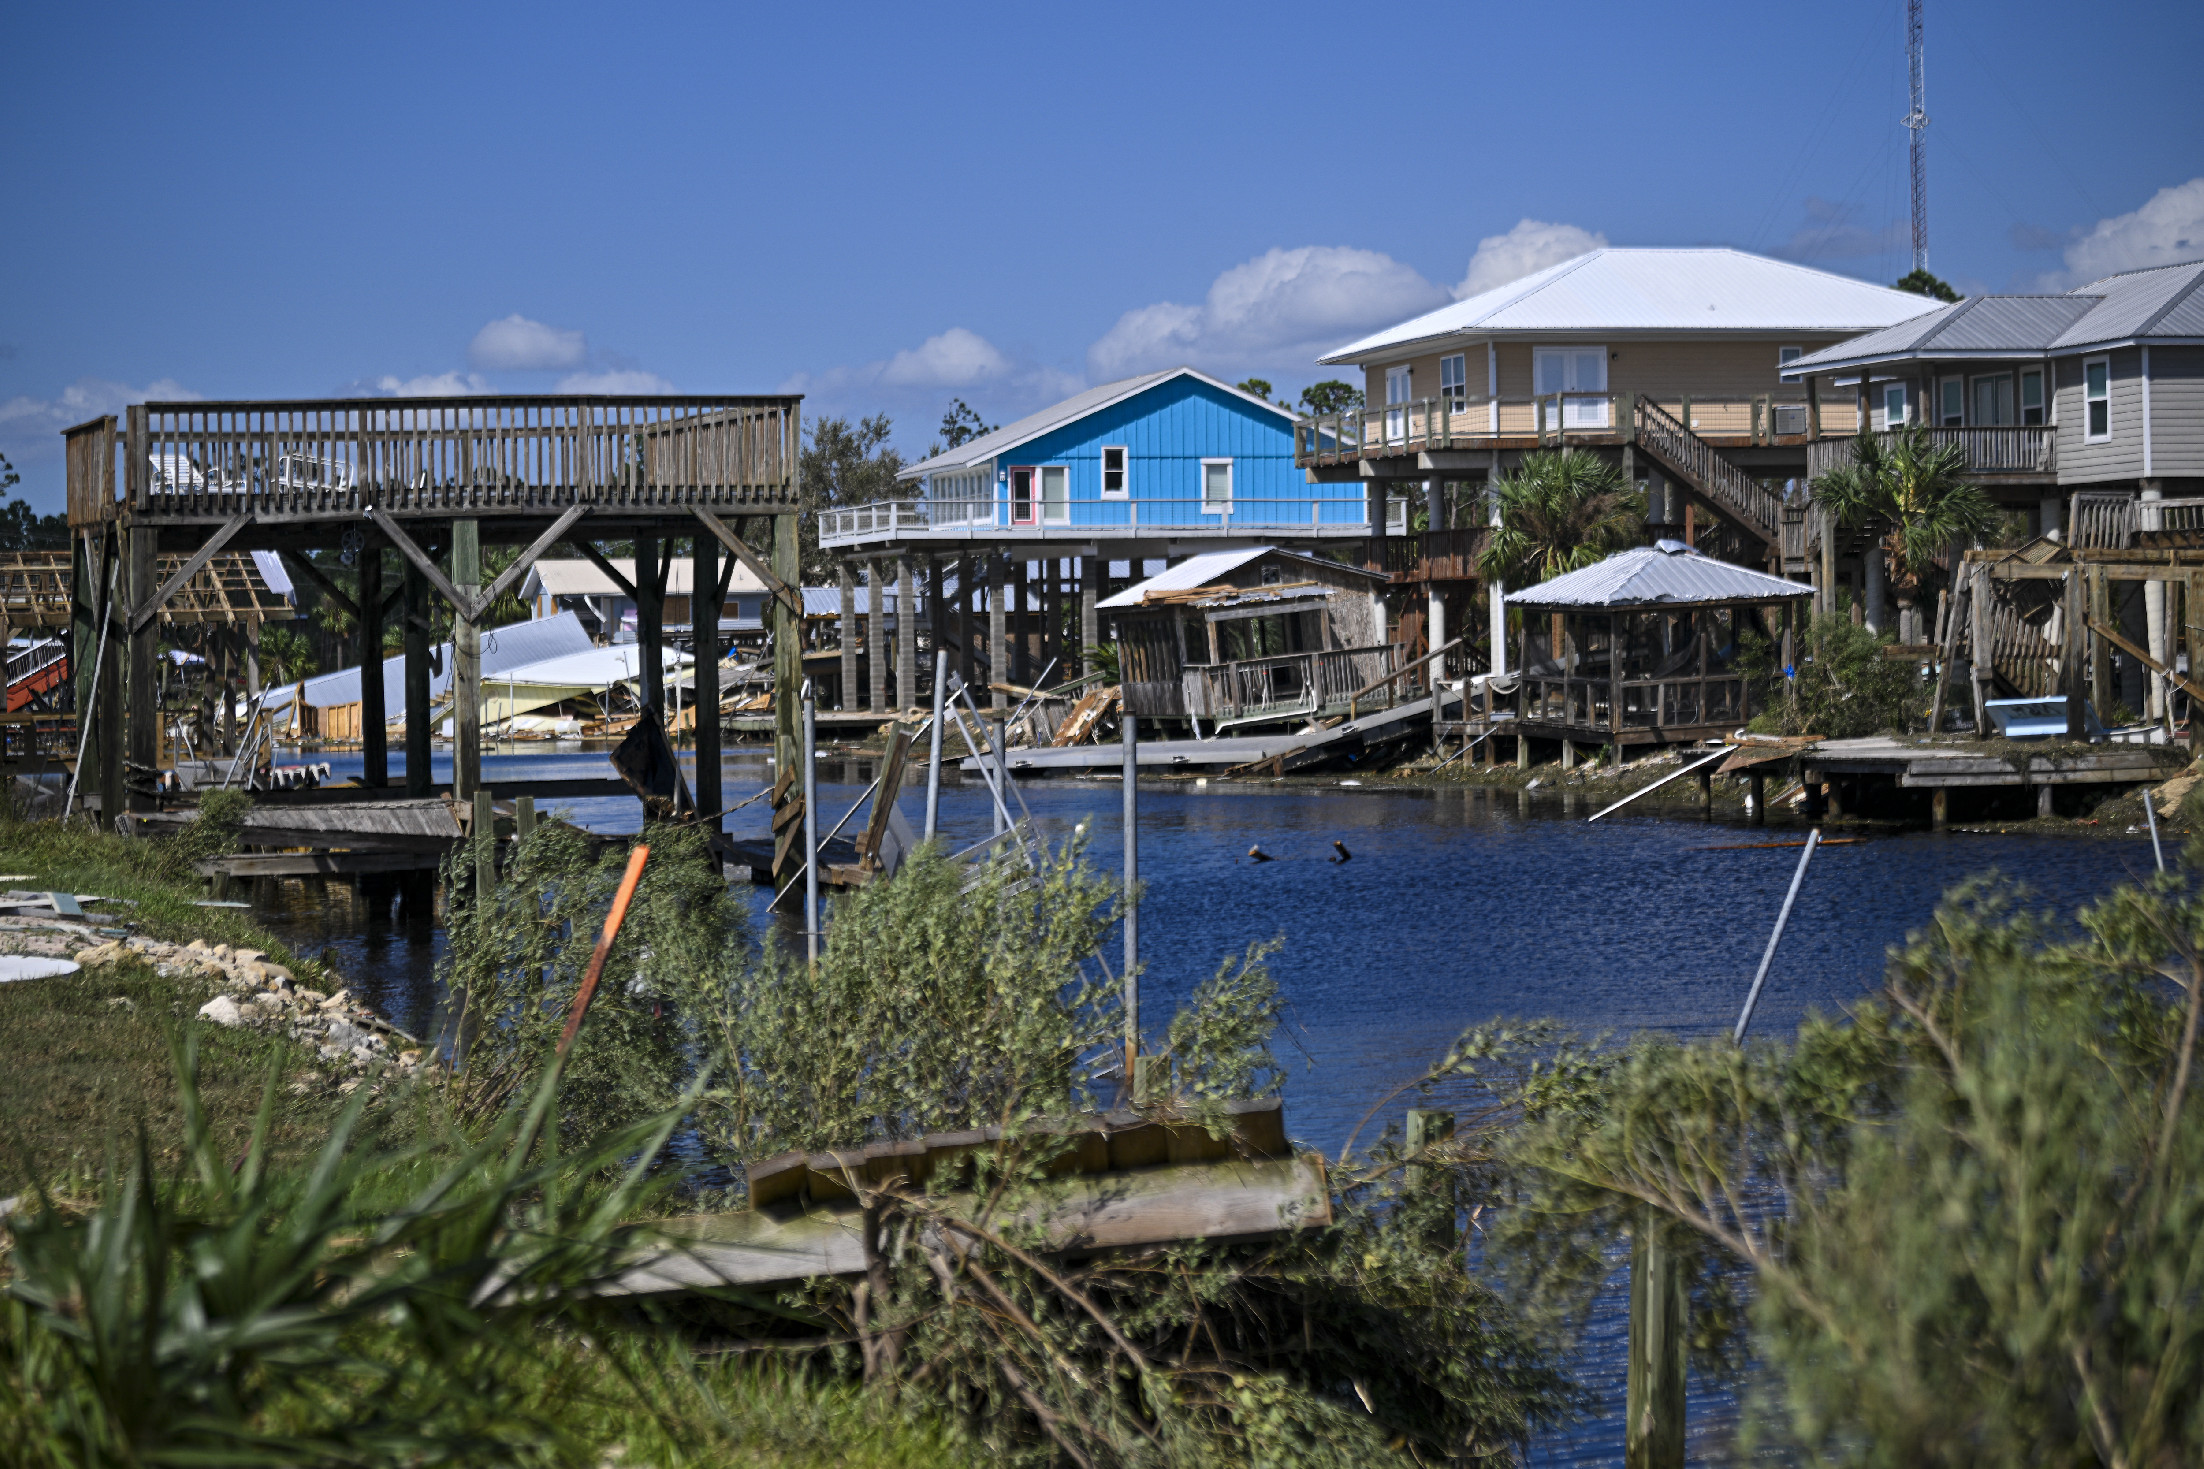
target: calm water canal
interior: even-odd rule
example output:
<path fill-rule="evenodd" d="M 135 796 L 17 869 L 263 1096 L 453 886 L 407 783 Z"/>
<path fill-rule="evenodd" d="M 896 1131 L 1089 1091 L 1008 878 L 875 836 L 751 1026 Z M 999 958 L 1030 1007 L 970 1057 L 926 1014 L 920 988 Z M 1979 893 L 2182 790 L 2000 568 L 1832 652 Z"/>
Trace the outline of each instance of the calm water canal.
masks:
<path fill-rule="evenodd" d="M 1589 802 L 1473 789 L 1411 790 L 1374 785 L 1197 785 L 1173 780 L 1141 786 L 1143 1008 L 1156 1031 L 1193 986 L 1253 941 L 1284 939 L 1272 968 L 1292 1006 L 1286 1115 L 1294 1135 L 1334 1154 L 1372 1102 L 1438 1056 L 1462 1028 L 1497 1017 L 1554 1017 L 1588 1032 L 1704 1034 L 1732 1025 L 1799 855 L 1797 849 L 1716 850 L 1724 844 L 1783 839 L 1788 833 L 1627 812 L 1588 826 Z M 1884 836 L 1818 851 L 1756 1016 L 1756 1033 L 1787 1032 L 1812 1008 L 1832 1013 L 1875 988 L 1886 949 L 1928 918 L 1939 895 L 1964 877 L 1993 868 L 2023 882 L 2061 914 L 2151 866 L 2149 843 L 1921 833 Z M 264 917 L 301 951 L 332 947 L 340 968 L 397 1023 L 419 1034 L 438 1029 L 440 999 L 432 976 L 441 938 L 309 893 L 275 900 Z M 1586 1378 L 1608 1400 L 1598 1421 L 1538 1444 L 1536 1463 L 1621 1463 L 1619 1344 L 1625 1319 L 1619 1309 L 1599 1313 Z M 1055 840 L 1086 819 L 1095 860 L 1116 871 L 1121 793 L 1115 781 L 1055 780 L 1020 787 L 1038 825 Z M 486 756 L 485 780 L 608 775 L 601 751 Z M 977 781 L 944 792 L 943 828 L 960 845 L 989 833 L 989 800 Z M 823 762 L 821 808 L 838 818 L 872 777 L 871 761 Z M 1718 1452 L 1735 1407 L 1722 1393 L 1694 1392 L 1694 1457 Z M 631 799 L 566 802 L 574 820 L 601 831 L 636 830 L 640 808 Z M 735 752 L 725 762 L 730 803 L 766 784 L 764 753 Z M 765 837 L 769 812 L 762 801 L 729 818 L 735 836 Z M 923 788 L 902 798 L 914 828 L 923 820 Z M 1256 865 L 1244 855 L 1255 842 L 1278 860 Z M 357 772 L 359 759 L 336 756 L 337 778 Z M 1353 860 L 1332 862 L 1336 839 Z"/>

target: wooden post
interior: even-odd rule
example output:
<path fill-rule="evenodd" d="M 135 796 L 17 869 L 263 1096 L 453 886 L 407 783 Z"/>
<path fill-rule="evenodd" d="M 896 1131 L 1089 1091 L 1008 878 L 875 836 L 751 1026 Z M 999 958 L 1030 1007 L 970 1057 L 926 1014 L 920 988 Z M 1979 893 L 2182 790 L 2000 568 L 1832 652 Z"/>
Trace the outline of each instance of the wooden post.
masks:
<path fill-rule="evenodd" d="M 656 712 L 661 723 L 667 718 L 664 684 L 664 597 L 665 581 L 660 540 L 651 536 L 638 536 L 635 541 L 636 555 L 634 583 L 637 591 L 637 647 L 639 692 L 642 703 Z"/>
<path fill-rule="evenodd" d="M 484 902 L 495 889 L 497 868 L 495 821 L 492 792 L 487 788 L 477 788 L 472 795 L 473 833 L 480 841 L 476 849 L 475 894 L 477 902 Z"/>
<path fill-rule="evenodd" d="M 157 647 L 161 621 L 156 615 L 127 637 L 127 681 L 129 720 L 126 755 L 136 779 L 128 782 L 125 798 L 131 810 L 152 809 L 155 803 L 150 793 L 151 772 L 158 766 L 164 713 L 161 706 Z M 134 609 L 148 605 L 159 586 L 157 562 L 157 529 L 150 525 L 131 524 L 125 532 L 127 563 L 127 604 Z M 102 809 L 102 825 L 114 830 L 115 810 Z"/>
<path fill-rule="evenodd" d="M 1022 551 L 1006 555 L 1007 585 L 1006 594 L 1008 626 L 1007 664 L 997 668 L 992 681 L 1006 680 L 1021 685 L 1030 683 L 1035 672 L 1031 653 L 1033 618 L 1029 595 L 1027 559 Z"/>
<path fill-rule="evenodd" d="M 1939 786 L 1932 790 L 1932 827 L 1940 831 L 1948 825 L 1948 803 L 1949 787 Z"/>
<path fill-rule="evenodd" d="M 1711 788 L 1712 770 L 1702 769 L 1698 776 L 1701 793 L 1703 815 L 1711 818 L 1712 806 L 1712 793 Z"/>
<path fill-rule="evenodd" d="M 1685 1355 L 1688 1286 L 1664 1225 L 1649 1208 L 1640 1208 L 1632 1230 L 1626 1393 L 1625 1463 L 1628 1469 L 1682 1469 L 1685 1463 Z"/>
<path fill-rule="evenodd" d="M 885 576 L 887 565 L 886 558 L 876 557 L 868 562 L 866 629 L 867 686 L 865 708 L 875 714 L 886 711 L 890 658 L 886 625 L 887 618 Z"/>
<path fill-rule="evenodd" d="M 430 645 L 428 626 L 428 581 L 408 559 L 404 567 L 402 625 L 406 730 L 405 787 L 408 798 L 426 798 L 433 792 Z"/>
<path fill-rule="evenodd" d="M 524 839 L 531 835 L 536 827 L 536 816 L 534 798 L 528 795 L 522 795 L 515 798 L 515 817 L 516 839 Z"/>
<path fill-rule="evenodd" d="M 2086 723 L 2084 713 L 2085 686 L 2083 668 L 2085 643 L 2083 567 L 2077 566 L 2065 576 L 2062 639 L 2061 682 L 2067 702 L 2067 738 L 2078 742 L 2086 738 Z"/>
<path fill-rule="evenodd" d="M 359 553 L 356 600 L 360 609 L 359 626 L 361 693 L 361 743 L 363 763 L 362 784 L 379 789 L 388 784 L 387 711 L 383 674 L 382 549 L 380 538 L 369 535 Z"/>
<path fill-rule="evenodd" d="M 1986 711 L 1987 692 L 1994 678 L 1994 589 L 1985 566 L 1978 565 L 1973 568 L 1969 605 L 1970 625 L 1970 682 L 1972 687 L 1974 728 L 1977 738 L 1989 738 L 1990 727 Z"/>
<path fill-rule="evenodd" d="M 837 571 L 840 615 L 839 619 L 840 687 L 837 707 L 847 710 L 856 708 L 858 684 L 858 622 L 856 607 L 854 571 L 847 557 L 837 560 Z"/>
<path fill-rule="evenodd" d="M 1082 557 L 1079 564 L 1080 644 L 1077 653 L 1081 673 L 1086 673 L 1087 650 L 1100 644 L 1097 605 L 1100 584 L 1106 562 L 1095 556 Z"/>
<path fill-rule="evenodd" d="M 908 553 L 899 553 L 895 559 L 897 596 L 895 604 L 895 679 L 892 703 L 896 708 L 918 708 L 916 618 L 917 599 L 914 563 Z"/>
<path fill-rule="evenodd" d="M 692 589 L 690 601 L 694 671 L 691 705 L 696 766 L 695 797 L 699 818 L 709 833 L 717 834 L 724 829 L 721 752 L 719 623 L 722 609 L 719 594 L 719 541 L 716 535 L 700 534 L 692 538 Z"/>
<path fill-rule="evenodd" d="M 803 802 L 797 787 L 801 757 L 799 747 L 799 694 L 803 681 L 800 621 L 797 612 L 777 596 L 770 599 L 774 658 L 772 705 L 775 718 L 774 807 L 773 830 L 776 837 L 774 879 L 777 892 L 793 881 L 803 860 L 801 842 L 783 839 L 785 833 L 793 833 L 802 815 Z M 792 587 L 800 585 L 801 563 L 798 515 L 786 512 L 772 517 L 772 569 L 777 577 Z"/>
<path fill-rule="evenodd" d="M 480 726 L 481 700 L 480 629 L 463 608 L 454 608 L 451 722 L 453 726 L 453 794 L 456 799 L 471 800 L 480 786 L 481 767 Z M 480 590 L 481 574 L 478 521 L 458 519 L 452 526 L 451 577 L 454 588 L 470 598 Z"/>
<path fill-rule="evenodd" d="M 2112 669 L 2112 649 L 2108 639 L 2090 634 L 2088 666 L 2091 697 L 2102 718 L 2110 721 L 2110 712 L 2119 699 Z M 2087 569 L 2087 593 L 2090 619 L 2103 626 L 2113 625 L 2109 582 L 2101 566 Z"/>
<path fill-rule="evenodd" d="M 987 656 L 989 665 L 987 682 L 996 685 L 1011 677 L 1009 660 L 1006 654 L 1008 636 L 1005 557 L 1001 553 L 990 551 L 985 556 L 988 610 Z M 990 706 L 999 709 L 1007 707 L 1008 698 L 999 688 L 990 691 Z"/>

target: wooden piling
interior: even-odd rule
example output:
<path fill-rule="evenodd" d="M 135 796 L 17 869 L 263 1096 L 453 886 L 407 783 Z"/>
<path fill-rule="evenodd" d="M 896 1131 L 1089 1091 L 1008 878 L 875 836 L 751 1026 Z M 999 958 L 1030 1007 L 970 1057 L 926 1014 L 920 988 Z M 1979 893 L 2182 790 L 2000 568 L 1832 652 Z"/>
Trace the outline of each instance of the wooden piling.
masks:
<path fill-rule="evenodd" d="M 409 560 L 404 567 L 402 629 L 406 756 L 405 790 L 409 798 L 426 798 L 433 794 L 430 651 L 428 582 Z"/>
<path fill-rule="evenodd" d="M 715 535 L 697 535 L 692 540 L 691 651 L 695 663 L 691 706 L 696 767 L 695 796 L 699 817 L 709 833 L 724 830 L 721 752 L 719 623 L 721 615 L 719 587 L 719 541 Z"/>
<path fill-rule="evenodd" d="M 480 712 L 481 702 L 480 636 L 478 624 L 469 618 L 467 606 L 453 608 L 452 703 L 453 795 L 460 800 L 471 799 L 481 784 Z M 479 524 L 474 520 L 457 520 L 452 525 L 451 578 L 454 588 L 470 601 L 480 590 L 481 574 Z"/>
<path fill-rule="evenodd" d="M 378 788 L 388 784 L 387 711 L 384 681 L 382 677 L 384 625 L 383 614 L 382 544 L 380 538 L 370 534 L 358 553 L 357 592 L 361 684 L 360 727 L 363 767 L 362 784 Z"/>
<path fill-rule="evenodd" d="M 774 659 L 773 708 L 775 717 L 774 816 L 773 830 L 779 838 L 803 805 L 795 780 L 799 765 L 799 692 L 803 682 L 800 620 L 797 611 L 777 596 L 770 600 Z M 772 571 L 791 588 L 800 585 L 801 567 L 798 515 L 786 513 L 772 516 Z M 803 859 L 799 843 L 777 840 L 773 875 L 776 891 L 786 890 Z"/>

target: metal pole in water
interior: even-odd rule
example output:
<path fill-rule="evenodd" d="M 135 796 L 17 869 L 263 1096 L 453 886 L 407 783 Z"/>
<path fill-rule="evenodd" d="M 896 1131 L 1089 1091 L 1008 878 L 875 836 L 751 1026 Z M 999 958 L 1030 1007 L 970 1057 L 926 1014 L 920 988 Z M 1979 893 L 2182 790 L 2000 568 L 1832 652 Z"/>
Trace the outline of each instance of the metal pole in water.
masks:
<path fill-rule="evenodd" d="M 808 962 L 816 964 L 819 954 L 819 887 L 818 878 L 819 846 L 817 816 L 816 749 L 815 727 L 816 701 L 813 686 L 807 678 L 802 687 L 802 776 L 804 805 L 805 875 L 805 933 Z"/>
<path fill-rule="evenodd" d="M 937 649 L 934 671 L 928 777 L 923 839 L 930 841 L 937 836 L 943 737 L 943 712 L 948 656 L 945 649 Z"/>
<path fill-rule="evenodd" d="M 2162 873 L 2166 870 L 2159 833 L 2155 818 L 2154 793 L 2146 786 L 2143 790 L 2143 802 L 2150 835 L 2152 841 L 2157 870 Z"/>
<path fill-rule="evenodd" d="M 1123 882 L 1123 956 L 1126 1018 L 1125 1069 L 1126 1094 L 1132 1097 L 1140 1040 L 1138 1005 L 1138 948 L 1137 885 L 1138 881 L 1137 718 L 1129 709 L 1122 713 Z"/>
<path fill-rule="evenodd" d="M 1733 1044 L 1741 1044 L 1748 1028 L 1778 945 L 1799 892 L 1809 863 L 1820 838 L 1820 830 L 1816 828 L 1810 831 L 1802 854 L 1766 949 L 1733 1032 Z"/>

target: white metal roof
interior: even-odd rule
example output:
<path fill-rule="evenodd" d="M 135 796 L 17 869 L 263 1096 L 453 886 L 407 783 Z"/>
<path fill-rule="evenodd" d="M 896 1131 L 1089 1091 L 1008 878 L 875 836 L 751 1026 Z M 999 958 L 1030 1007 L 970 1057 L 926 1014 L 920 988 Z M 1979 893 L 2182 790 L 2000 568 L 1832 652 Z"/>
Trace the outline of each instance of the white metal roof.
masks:
<path fill-rule="evenodd" d="M 1654 546 L 1626 550 L 1595 564 L 1508 595 L 1505 602 L 1512 606 L 1566 608 L 1741 602 L 1813 595 L 1812 587 L 1708 557 L 1678 540 L 1661 540 Z"/>
<path fill-rule="evenodd" d="M 949 451 L 902 469 L 897 479 L 910 480 L 932 472 L 976 467 L 1050 431 L 1181 376 L 1191 377 L 1291 422 L 1296 416 L 1293 411 L 1246 392 L 1188 365 L 1141 375 L 1091 388 Z"/>
<path fill-rule="evenodd" d="M 1439 338 L 1537 336 L 1557 334 L 1858 332 L 1883 327 L 1937 309 L 1937 301 L 1856 279 L 1726 248 L 1656 249 L 1608 248 L 1591 252 L 1343 346 L 1319 359 L 1324 365 L 1352 363 Z"/>
<path fill-rule="evenodd" d="M 502 675 L 508 669 L 591 649 L 592 640 L 574 613 L 568 611 L 551 618 L 516 623 L 484 631 L 480 638 L 483 676 Z M 267 708 L 282 709 L 299 696 L 311 707 L 337 707 L 361 702 L 362 670 L 355 666 L 267 690 L 262 697 Z M 403 655 L 382 660 L 385 705 L 393 719 L 404 711 Z M 432 650 L 432 694 L 441 695 L 451 679 L 451 645 L 447 642 Z"/>
<path fill-rule="evenodd" d="M 1374 573 L 1292 549 L 1260 545 L 1248 547 L 1210 551 L 1194 555 L 1156 575 L 1097 602 L 1097 609 L 1139 608 L 1150 591 L 1180 591 L 1198 588 L 1265 555 L 1274 553 L 1331 569 L 1354 572 L 1376 581 L 1383 579 Z"/>
<path fill-rule="evenodd" d="M 535 562 L 523 584 L 521 595 L 526 600 L 541 595 L 564 596 L 625 596 L 613 581 L 592 562 L 577 558 L 544 559 Z M 669 564 L 666 595 L 689 596 L 693 589 L 693 559 L 680 554 Z M 754 593 L 766 590 L 763 584 L 746 564 L 737 561 L 728 584 L 730 592 Z M 634 580 L 634 558 L 606 558 L 632 584 Z"/>

